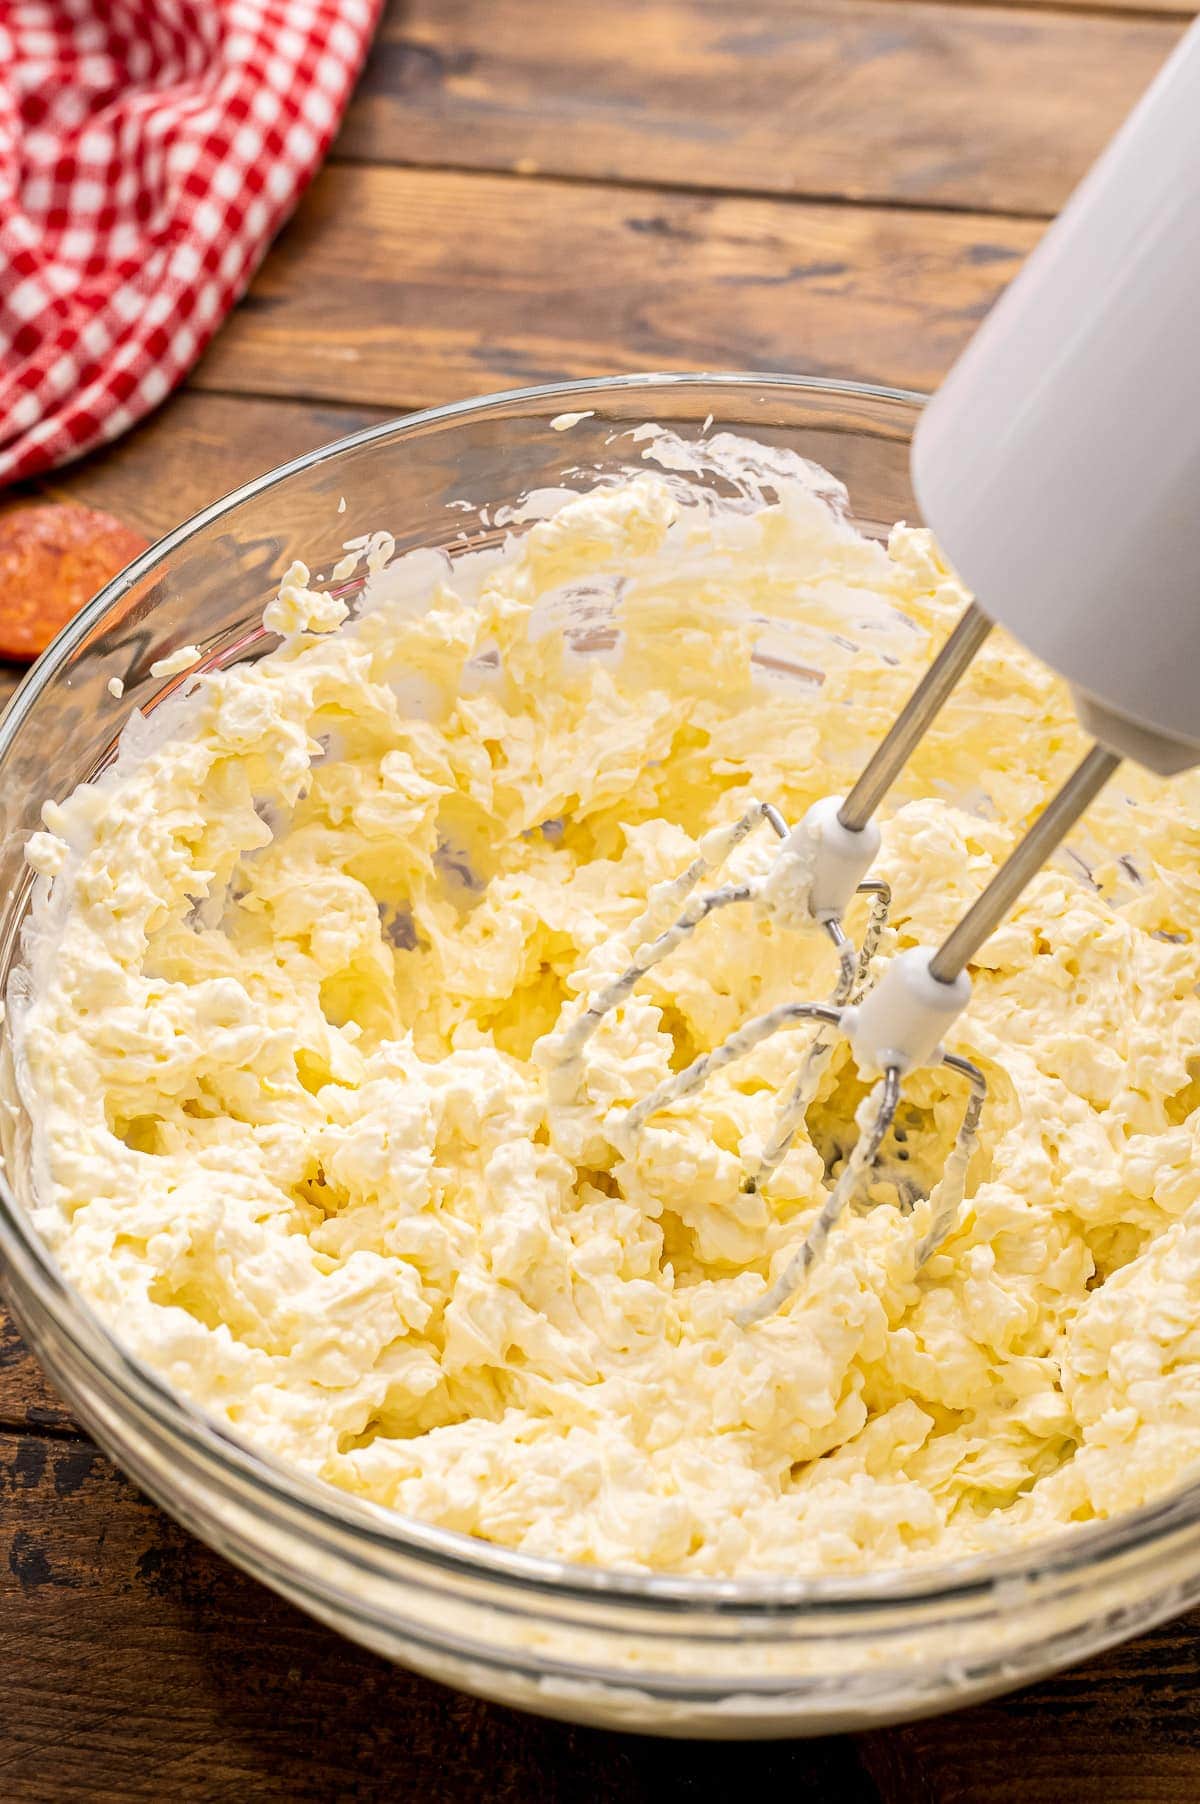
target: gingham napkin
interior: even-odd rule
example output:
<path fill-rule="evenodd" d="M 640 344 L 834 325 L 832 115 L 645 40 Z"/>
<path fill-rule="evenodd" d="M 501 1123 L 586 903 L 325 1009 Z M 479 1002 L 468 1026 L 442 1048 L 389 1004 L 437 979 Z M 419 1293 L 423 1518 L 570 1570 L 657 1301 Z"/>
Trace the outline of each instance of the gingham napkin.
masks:
<path fill-rule="evenodd" d="M 0 483 L 31 475 L 114 438 L 159 403 L 194 363 L 248 280 L 330 144 L 377 19 L 381 0 L 0 0 Z"/>

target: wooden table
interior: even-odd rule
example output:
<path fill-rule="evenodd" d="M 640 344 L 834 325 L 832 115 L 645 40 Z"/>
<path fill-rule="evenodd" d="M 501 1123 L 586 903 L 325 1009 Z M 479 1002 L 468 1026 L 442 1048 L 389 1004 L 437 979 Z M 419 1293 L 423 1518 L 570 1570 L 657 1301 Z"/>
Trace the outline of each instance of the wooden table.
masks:
<path fill-rule="evenodd" d="M 1184 29 L 1185 15 L 1139 0 L 1108 9 L 1048 0 L 1026 5 L 827 0 L 403 0 L 391 7 L 333 157 L 185 390 L 119 445 L 42 486 L 112 508 L 154 536 L 260 470 L 363 424 L 418 405 L 520 383 L 644 368 L 773 368 L 931 386 Z M 146 1503 L 82 1436 L 10 1329 L 0 1348 L 0 1799 L 374 1799 L 511 1801 L 796 1798 L 844 1803 L 1178 1804 L 1200 1797 L 1200 1614 L 997 1705 L 862 1738 L 751 1747 L 670 1744 L 569 1729 L 475 1702 L 394 1670 L 325 1632 L 207 1552 Z"/>

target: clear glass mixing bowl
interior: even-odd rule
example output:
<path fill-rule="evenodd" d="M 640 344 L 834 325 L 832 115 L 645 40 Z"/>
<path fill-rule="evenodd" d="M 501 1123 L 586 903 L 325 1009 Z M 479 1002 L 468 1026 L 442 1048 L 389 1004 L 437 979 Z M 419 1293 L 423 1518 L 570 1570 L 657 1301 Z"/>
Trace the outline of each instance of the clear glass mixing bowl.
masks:
<path fill-rule="evenodd" d="M 1200 1485 L 1119 1519 L 999 1559 L 854 1580 L 697 1581 L 572 1567 L 507 1551 L 376 1509 L 284 1469 L 238 1443 L 126 1354 L 65 1283 L 29 1225 L 28 1131 L 4 1046 L 0 1115 L 0 1247 L 15 1315 L 53 1381 L 100 1444 L 149 1494 L 200 1538 L 314 1615 L 384 1655 L 455 1685 L 518 1706 L 583 1721 L 682 1735 L 770 1736 L 877 1725 L 995 1694 L 1138 1631 L 1200 1597 Z M 637 446 L 621 435 L 647 419 L 692 435 L 704 420 L 797 450 L 840 476 L 867 531 L 919 516 L 909 485 L 907 451 L 921 397 L 859 386 L 746 374 L 742 376 L 650 376 L 527 390 L 435 410 L 371 429 L 288 464 L 206 510 L 132 564 L 68 627 L 27 677 L 0 728 L 1 983 L 15 960 L 30 885 L 21 850 L 46 796 L 61 796 L 107 761 L 132 706 L 148 711 L 182 679 L 155 679 L 150 664 L 178 646 L 197 643 L 208 663 L 254 656 L 269 643 L 261 612 L 293 555 L 328 571 L 349 531 L 386 526 L 400 548 L 490 543 L 495 510 L 537 487 L 589 482 L 589 472 L 637 457 Z M 586 415 L 564 433 L 550 426 L 563 413 Z M 463 498 L 488 502 L 491 513 L 464 510 Z"/>

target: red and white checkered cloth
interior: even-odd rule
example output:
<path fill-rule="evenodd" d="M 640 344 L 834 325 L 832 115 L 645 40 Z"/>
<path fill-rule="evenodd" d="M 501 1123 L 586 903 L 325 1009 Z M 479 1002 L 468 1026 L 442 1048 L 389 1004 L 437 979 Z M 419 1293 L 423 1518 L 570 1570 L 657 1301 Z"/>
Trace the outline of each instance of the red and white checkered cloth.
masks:
<path fill-rule="evenodd" d="M 160 402 L 192 365 L 238 297 L 329 146 L 376 24 L 381 0 L 0 0 L 0 483 L 50 468 L 118 435 Z"/>

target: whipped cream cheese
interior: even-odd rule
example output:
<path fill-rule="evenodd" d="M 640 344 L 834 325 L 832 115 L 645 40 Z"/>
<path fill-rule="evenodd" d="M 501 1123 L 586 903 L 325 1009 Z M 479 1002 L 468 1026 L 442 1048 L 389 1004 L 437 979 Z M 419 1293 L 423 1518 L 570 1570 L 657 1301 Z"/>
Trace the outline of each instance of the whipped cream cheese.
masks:
<path fill-rule="evenodd" d="M 929 1203 L 903 1204 L 940 1169 L 964 1101 L 952 1075 L 923 1072 L 908 1083 L 903 1139 L 786 1309 L 751 1329 L 734 1324 L 794 1253 L 848 1144 L 864 1084 L 839 1047 L 807 1125 L 763 1195 L 739 1187 L 812 1030 L 784 1032 L 624 1142 L 622 1115 L 682 1063 L 777 1001 L 828 995 L 836 973 L 825 936 L 770 911 L 714 914 L 605 1019 L 565 1078 L 552 1050 L 588 1001 L 671 916 L 671 886 L 706 836 L 761 798 L 795 821 L 818 796 L 845 789 L 966 601 L 927 533 L 898 526 L 885 547 L 857 535 L 829 479 L 785 455 L 716 438 L 701 451 L 647 436 L 658 467 L 565 500 L 495 553 L 393 560 L 386 533 L 351 544 L 373 571 L 357 618 L 293 564 L 265 617 L 283 641 L 256 665 L 200 674 L 158 735 L 145 728 L 102 779 L 49 807 L 27 853 L 40 874 L 14 1031 L 35 1138 L 39 1225 L 68 1276 L 126 1346 L 248 1442 L 376 1503 L 534 1554 L 711 1575 L 854 1571 L 996 1550 L 1141 1504 L 1196 1471 L 1200 1458 L 1200 956 L 1200 781 L 1124 775 L 1093 810 L 1071 853 L 1039 877 L 980 957 L 972 1003 L 950 1043 L 985 1068 L 990 1095 L 959 1221 L 937 1257 L 916 1270 Z M 880 957 L 944 934 L 1081 752 L 1063 685 L 997 632 L 914 759 L 886 818 L 880 863 L 896 899 Z M 686 470 L 725 457 L 726 501 L 704 500 Z M 765 870 L 770 836 L 739 847 L 729 873 Z"/>

